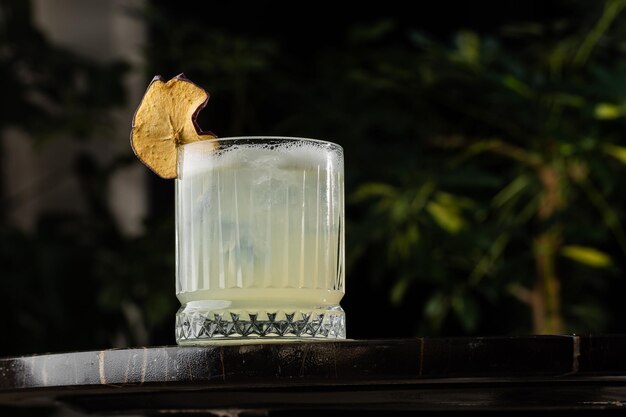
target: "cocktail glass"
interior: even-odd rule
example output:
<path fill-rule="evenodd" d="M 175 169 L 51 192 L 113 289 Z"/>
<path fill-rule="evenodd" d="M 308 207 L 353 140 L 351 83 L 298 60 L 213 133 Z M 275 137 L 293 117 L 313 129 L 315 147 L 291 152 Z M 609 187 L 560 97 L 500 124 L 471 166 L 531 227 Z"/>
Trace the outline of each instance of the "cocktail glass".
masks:
<path fill-rule="evenodd" d="M 342 148 L 334 143 L 311 139 L 274 137 L 237 137 L 215 139 L 183 145 L 179 149 L 178 177 L 176 183 L 176 294 L 182 305 L 176 317 L 176 339 L 179 344 L 201 344 L 215 341 L 265 339 L 299 340 L 345 339 L 345 315 L 339 303 L 344 294 L 344 176 Z"/>

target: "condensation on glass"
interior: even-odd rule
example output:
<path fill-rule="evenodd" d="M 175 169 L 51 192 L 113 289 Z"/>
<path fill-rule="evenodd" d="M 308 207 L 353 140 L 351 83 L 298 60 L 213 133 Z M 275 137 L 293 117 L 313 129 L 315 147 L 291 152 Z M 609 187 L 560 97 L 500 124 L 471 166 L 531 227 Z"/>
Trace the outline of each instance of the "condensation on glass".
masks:
<path fill-rule="evenodd" d="M 277 339 L 330 339 L 345 338 L 345 315 L 339 303 L 344 294 L 344 180 L 343 151 L 337 144 L 311 139 L 260 137 L 241 137 L 204 141 L 182 146 L 179 151 L 178 178 L 176 182 L 176 294 L 182 305 L 176 317 L 176 339 L 179 344 L 195 344 L 216 341 L 260 338 Z"/>

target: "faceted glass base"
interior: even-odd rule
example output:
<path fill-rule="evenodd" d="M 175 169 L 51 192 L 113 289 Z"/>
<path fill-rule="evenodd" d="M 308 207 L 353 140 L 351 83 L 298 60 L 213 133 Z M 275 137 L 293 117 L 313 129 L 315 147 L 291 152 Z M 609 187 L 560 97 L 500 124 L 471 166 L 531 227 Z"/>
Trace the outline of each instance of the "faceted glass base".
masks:
<path fill-rule="evenodd" d="M 305 310 L 249 311 L 229 309 L 209 310 L 201 310 L 183 305 L 176 316 L 176 339 L 178 344 L 188 345 L 230 340 L 250 340 L 254 339 L 293 340 L 316 339 L 314 340 L 345 339 L 345 315 L 343 310 L 339 305 L 322 309 Z"/>

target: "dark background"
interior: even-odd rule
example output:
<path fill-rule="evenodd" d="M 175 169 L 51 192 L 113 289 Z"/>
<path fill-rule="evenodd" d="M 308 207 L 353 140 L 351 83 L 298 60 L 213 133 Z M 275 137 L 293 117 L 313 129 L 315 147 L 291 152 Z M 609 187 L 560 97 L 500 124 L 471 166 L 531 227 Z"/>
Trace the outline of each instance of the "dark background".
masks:
<path fill-rule="evenodd" d="M 199 7 L 195 2 L 155 1 L 128 5 L 122 12 L 146 34 L 138 62 L 123 58 L 102 59 L 107 47 L 80 52 L 59 43 L 40 26 L 45 19 L 69 13 L 88 27 L 89 17 L 71 9 L 50 13 L 33 1 L 0 1 L 1 128 L 5 150 L 2 162 L 4 203 L 0 218 L 0 260 L 3 264 L 0 297 L 4 335 L 0 355 L 174 343 L 173 318 L 178 305 L 174 295 L 173 182 L 162 180 L 138 165 L 127 142 L 132 113 L 141 98 L 128 87 L 130 78 L 143 90 L 155 73 L 169 78 L 181 72 L 211 92 L 211 100 L 199 119 L 200 126 L 221 136 L 280 135 L 312 137 L 340 143 L 346 152 L 347 290 L 343 304 L 348 320 L 348 338 L 370 338 L 439 335 L 623 332 L 624 256 L 626 252 L 623 181 L 626 173 L 626 141 L 624 137 L 626 106 L 626 19 L 621 1 L 427 2 L 410 11 L 388 5 L 352 10 L 331 5 Z M 17 143 L 48 159 L 68 159 L 64 167 L 75 183 L 71 193 L 47 196 L 26 227 L 14 218 L 21 210 L 10 190 L 16 179 Z M 139 233 L 122 227 L 110 193 L 112 179 L 130 169 L 140 170 L 146 205 Z M 35 196 L 58 182 L 59 173 L 49 172 Z"/>

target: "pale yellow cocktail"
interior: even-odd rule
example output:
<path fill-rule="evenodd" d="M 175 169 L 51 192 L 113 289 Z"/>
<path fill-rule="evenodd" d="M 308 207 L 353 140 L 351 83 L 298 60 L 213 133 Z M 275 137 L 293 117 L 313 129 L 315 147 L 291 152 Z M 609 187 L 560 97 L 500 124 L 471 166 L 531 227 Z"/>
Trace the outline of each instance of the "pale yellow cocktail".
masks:
<path fill-rule="evenodd" d="M 177 316 L 176 335 L 178 343 L 200 343 L 217 339 L 264 338 L 345 338 L 345 317 L 339 303 L 344 293 L 344 224 L 343 151 L 338 145 L 317 140 L 287 138 L 226 138 L 183 145 L 179 150 L 178 177 L 176 181 L 177 269 L 176 291 L 182 306 Z"/>

